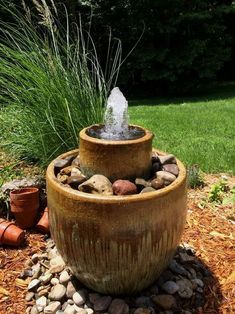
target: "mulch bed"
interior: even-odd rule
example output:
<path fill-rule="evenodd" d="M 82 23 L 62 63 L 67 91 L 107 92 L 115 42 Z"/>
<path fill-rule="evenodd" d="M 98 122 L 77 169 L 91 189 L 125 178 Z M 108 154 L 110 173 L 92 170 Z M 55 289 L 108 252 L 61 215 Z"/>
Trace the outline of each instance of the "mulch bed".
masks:
<path fill-rule="evenodd" d="M 189 190 L 188 197 L 188 212 L 187 221 L 182 241 L 195 248 L 196 255 L 213 275 L 205 282 L 204 292 L 206 301 L 202 309 L 197 313 L 204 313 L 209 314 L 222 313 L 224 314 L 235 313 L 235 272 L 234 268 L 235 262 L 235 247 L 234 221 L 230 219 L 234 216 L 234 208 L 232 204 L 222 205 L 211 204 L 206 201 L 211 185 L 219 180 L 220 175 L 207 175 L 205 179 L 206 185 L 203 189 Z M 14 249 L 7 247 L 0 248 L 0 314 L 24 314 L 26 309 L 25 294 L 27 289 L 28 281 L 18 278 L 21 271 L 25 268 L 25 264 L 28 258 L 37 252 L 43 252 L 45 247 L 44 236 L 36 233 L 32 230 L 27 233 L 27 238 L 26 245 L 18 249 Z M 230 187 L 235 186 L 235 177 L 229 177 L 228 183 Z"/>

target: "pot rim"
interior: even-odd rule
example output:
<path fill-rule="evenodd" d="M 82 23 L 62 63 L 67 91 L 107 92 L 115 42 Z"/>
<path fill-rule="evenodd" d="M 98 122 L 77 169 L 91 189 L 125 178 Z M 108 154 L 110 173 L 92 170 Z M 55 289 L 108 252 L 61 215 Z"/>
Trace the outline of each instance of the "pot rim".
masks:
<path fill-rule="evenodd" d="M 49 180 L 51 186 L 58 191 L 66 197 L 75 200 L 94 203 L 94 202 L 101 203 L 109 203 L 113 204 L 118 202 L 119 203 L 123 203 L 149 200 L 158 197 L 162 197 L 168 194 L 182 185 L 186 179 L 186 170 L 182 162 L 176 158 L 177 164 L 179 168 L 179 174 L 175 181 L 169 185 L 161 189 L 154 191 L 148 192 L 141 194 L 137 194 L 121 196 L 113 195 L 109 196 L 105 196 L 96 194 L 91 194 L 75 190 L 59 182 L 56 177 L 54 171 L 54 160 L 50 163 L 47 169 L 46 174 L 47 185 Z M 55 159 L 69 157 L 74 155 L 78 155 L 79 149 L 73 150 L 60 155 Z M 152 152 L 156 152 L 163 155 L 167 154 L 161 151 L 160 151 L 153 148 Z"/>
<path fill-rule="evenodd" d="M 130 124 L 129 126 L 133 128 L 135 127 L 143 131 L 144 133 L 144 135 L 143 136 L 136 139 L 122 140 L 113 140 L 101 139 L 93 137 L 88 135 L 86 131 L 89 129 L 91 129 L 93 127 L 99 127 L 103 125 L 101 124 L 94 124 L 90 126 L 82 129 L 79 134 L 79 138 L 89 142 L 91 142 L 94 144 L 110 145 L 115 146 L 130 145 L 140 143 L 153 139 L 154 135 L 152 132 L 138 125 L 136 125 Z"/>
<path fill-rule="evenodd" d="M 36 187 L 22 187 L 24 188 L 15 189 L 10 192 L 10 195 L 15 195 L 13 196 L 22 195 L 27 195 L 36 193 L 40 190 Z"/>
<path fill-rule="evenodd" d="M 4 236 L 4 234 L 8 228 L 12 225 L 15 225 L 15 223 L 7 220 L 4 220 L 0 221 L 0 244 L 2 243 L 2 239 Z"/>

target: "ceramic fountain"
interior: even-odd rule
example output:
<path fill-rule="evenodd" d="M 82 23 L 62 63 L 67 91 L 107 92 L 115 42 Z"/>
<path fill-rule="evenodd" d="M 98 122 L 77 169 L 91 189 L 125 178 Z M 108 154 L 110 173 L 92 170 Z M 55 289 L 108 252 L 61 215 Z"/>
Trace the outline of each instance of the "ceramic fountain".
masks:
<path fill-rule="evenodd" d="M 186 169 L 179 159 L 175 159 L 180 173 L 174 182 L 164 188 L 141 194 L 119 196 L 115 195 L 108 195 L 90 194 L 73 189 L 69 186 L 58 181 L 54 167 L 56 160 L 70 161 L 79 155 L 80 169 L 88 178 L 95 174 L 101 174 L 107 177 L 112 182 L 118 179 L 124 179 L 133 180 L 139 177 L 147 179 L 151 176 L 151 164 L 152 154 L 156 153 L 161 156 L 166 154 L 152 148 L 153 133 L 141 127 L 132 125 L 128 125 L 127 102 L 119 89 L 115 88 L 111 93 L 108 101 L 104 125 L 94 125 L 82 130 L 79 135 L 79 150 L 75 150 L 65 153 L 49 164 L 47 171 L 47 188 L 49 215 L 52 236 L 54 239 L 58 250 L 76 277 L 89 288 L 102 293 L 111 294 L 130 294 L 135 293 L 145 288 L 153 282 L 167 266 L 174 254 L 181 237 L 185 222 L 186 214 Z"/>

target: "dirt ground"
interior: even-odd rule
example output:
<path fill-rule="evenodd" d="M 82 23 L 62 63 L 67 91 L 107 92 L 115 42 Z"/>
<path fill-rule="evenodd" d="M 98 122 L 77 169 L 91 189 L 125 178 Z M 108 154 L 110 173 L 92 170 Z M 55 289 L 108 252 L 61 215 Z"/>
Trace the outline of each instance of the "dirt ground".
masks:
<path fill-rule="evenodd" d="M 230 202 L 224 204 L 212 203 L 208 202 L 208 194 L 212 185 L 220 180 L 221 174 L 216 175 L 206 175 L 205 180 L 206 186 L 200 189 L 189 189 L 188 194 L 188 212 L 186 226 L 182 238 L 182 242 L 186 243 L 193 247 L 196 251 L 196 255 L 213 275 L 210 279 L 205 282 L 204 294 L 206 301 L 204 307 L 198 313 L 212 314 L 221 313 L 226 314 L 235 313 L 235 235 L 234 231 L 235 223 L 235 212 L 234 203 Z M 28 283 L 27 280 L 18 279 L 19 275 L 24 268 L 26 260 L 32 255 L 37 252 L 42 252 L 45 246 L 44 237 L 32 230 L 27 233 L 27 240 L 25 245 L 19 249 L 13 249 L 9 247 L 0 247 L 0 314 L 24 314 L 26 307 L 31 302 L 26 303 L 24 299 Z M 235 177 L 228 177 L 228 184 L 230 188 L 235 187 Z"/>

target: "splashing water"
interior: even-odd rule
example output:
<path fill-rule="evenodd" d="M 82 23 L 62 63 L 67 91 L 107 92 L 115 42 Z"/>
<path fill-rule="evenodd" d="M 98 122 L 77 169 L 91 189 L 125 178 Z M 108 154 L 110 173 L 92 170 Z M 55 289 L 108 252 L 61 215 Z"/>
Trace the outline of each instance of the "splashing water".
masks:
<path fill-rule="evenodd" d="M 112 90 L 109 97 L 108 97 L 104 120 L 105 127 L 104 128 L 104 132 L 101 133 L 101 136 L 112 139 L 118 139 L 124 137 L 124 138 L 128 136 L 128 103 L 126 99 L 118 87 L 116 87 L 112 89 Z"/>
<path fill-rule="evenodd" d="M 109 97 L 108 97 L 106 109 L 104 117 L 104 126 L 101 128 L 90 128 L 87 132 L 90 136 L 102 139 L 113 140 L 126 140 L 139 138 L 144 135 L 144 131 L 140 128 L 128 125 L 128 103 L 126 99 L 118 87 L 112 89 Z"/>

